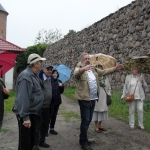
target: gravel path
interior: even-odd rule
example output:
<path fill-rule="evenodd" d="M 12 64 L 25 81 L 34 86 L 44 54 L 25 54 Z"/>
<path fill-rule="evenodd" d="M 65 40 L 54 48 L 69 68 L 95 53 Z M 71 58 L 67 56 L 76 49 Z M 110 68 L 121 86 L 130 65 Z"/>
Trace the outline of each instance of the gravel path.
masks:
<path fill-rule="evenodd" d="M 107 131 L 100 133 L 96 133 L 94 130 L 94 125 L 93 121 L 90 125 L 88 133 L 90 139 L 95 139 L 95 143 L 94 143 L 90 146 L 95 150 L 150 150 L 150 134 L 146 131 L 141 130 L 137 128 L 134 129 L 136 130 L 130 130 L 128 124 L 123 122 L 124 121 L 117 120 L 111 117 L 108 117 L 110 118 L 103 122 L 103 127 L 104 125 L 106 129 L 107 127 Z M 78 143 L 79 131 L 80 121 L 79 114 L 79 107 L 77 102 L 70 99 L 62 95 L 63 102 L 61 105 L 57 119 L 56 126 L 55 130 L 58 131 L 58 135 L 55 135 L 49 134 L 50 135 L 46 138 L 46 142 L 50 144 L 51 148 L 46 149 L 44 148 L 40 148 L 40 150 L 81 150 L 81 149 Z M 17 150 L 18 140 L 18 132 L 17 121 L 14 114 L 13 113 L 9 113 L 4 116 L 3 132 L 0 133 L 0 150 Z"/>

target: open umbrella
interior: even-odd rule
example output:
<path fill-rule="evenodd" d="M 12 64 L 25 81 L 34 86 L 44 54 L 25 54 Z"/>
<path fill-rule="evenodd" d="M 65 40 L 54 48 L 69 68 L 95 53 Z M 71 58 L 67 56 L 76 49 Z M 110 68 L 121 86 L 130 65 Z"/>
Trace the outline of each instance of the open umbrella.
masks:
<path fill-rule="evenodd" d="M 1 77 L 8 71 L 12 68 L 14 67 L 16 58 L 17 56 L 18 55 L 10 52 L 4 51 L 0 51 L 0 67 L 1 65 L 0 72 L 0 77 Z"/>
<path fill-rule="evenodd" d="M 103 69 L 110 68 L 115 66 L 116 62 L 115 58 L 111 57 L 113 56 L 103 54 L 101 53 L 97 53 L 99 54 L 89 55 L 91 60 L 91 64 L 95 66 L 101 65 L 103 68 Z"/>
<path fill-rule="evenodd" d="M 59 75 L 59 78 L 62 82 L 63 83 L 69 80 L 71 75 L 72 70 L 66 66 L 62 64 L 62 65 L 57 66 L 53 66 L 53 71 L 54 69 L 58 71 Z"/>
<path fill-rule="evenodd" d="M 150 57 L 146 56 L 136 56 L 130 59 L 130 60 L 125 62 L 124 66 L 124 70 L 128 72 L 132 71 L 131 70 L 131 66 L 135 64 L 138 65 L 140 72 L 141 73 L 146 73 L 150 74 Z"/>

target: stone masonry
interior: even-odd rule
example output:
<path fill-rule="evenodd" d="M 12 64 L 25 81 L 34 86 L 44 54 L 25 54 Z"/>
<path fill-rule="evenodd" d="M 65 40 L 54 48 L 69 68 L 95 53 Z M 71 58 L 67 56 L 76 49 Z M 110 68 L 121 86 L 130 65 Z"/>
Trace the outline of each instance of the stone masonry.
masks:
<path fill-rule="evenodd" d="M 135 56 L 147 55 L 150 50 L 150 0 L 137 0 L 122 8 L 97 22 L 86 28 L 81 31 L 64 38 L 53 44 L 47 47 L 46 51 L 44 52 L 44 56 L 54 65 L 64 64 L 69 67 L 73 70 L 79 60 L 79 57 L 82 52 L 87 52 L 91 54 L 102 53 L 110 55 L 114 57 L 118 62 L 125 63 L 125 60 L 130 57 Z M 124 83 L 125 79 L 126 73 L 125 71 L 120 71 L 108 76 L 111 82 L 112 88 L 118 87 L 122 87 Z M 150 74 L 145 74 L 146 80 L 150 88 Z M 72 80 L 67 83 L 67 85 L 72 86 L 74 81 Z"/>

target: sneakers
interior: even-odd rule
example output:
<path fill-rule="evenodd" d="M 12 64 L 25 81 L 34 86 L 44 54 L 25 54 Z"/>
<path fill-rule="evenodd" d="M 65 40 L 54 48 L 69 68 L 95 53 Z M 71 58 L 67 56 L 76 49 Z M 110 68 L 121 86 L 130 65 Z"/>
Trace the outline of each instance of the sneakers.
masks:
<path fill-rule="evenodd" d="M 45 148 L 49 148 L 50 146 L 50 145 L 44 142 L 45 143 L 40 143 L 39 146 Z"/>
<path fill-rule="evenodd" d="M 134 126 L 130 126 L 130 129 L 133 130 L 134 130 Z"/>
<path fill-rule="evenodd" d="M 143 130 L 145 129 L 144 126 L 140 126 L 140 129 Z"/>
<path fill-rule="evenodd" d="M 54 130 L 50 130 L 49 132 L 54 135 L 55 135 L 59 134 Z"/>
<path fill-rule="evenodd" d="M 81 146 L 82 149 L 85 150 L 93 150 L 89 145 L 87 141 L 86 143 L 82 143 Z"/>

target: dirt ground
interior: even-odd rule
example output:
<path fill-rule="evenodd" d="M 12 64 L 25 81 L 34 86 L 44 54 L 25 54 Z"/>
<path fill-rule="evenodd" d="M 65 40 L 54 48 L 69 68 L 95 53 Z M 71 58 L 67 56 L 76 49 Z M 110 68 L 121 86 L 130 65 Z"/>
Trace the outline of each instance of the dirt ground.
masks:
<path fill-rule="evenodd" d="M 130 130 L 128 124 L 123 122 L 124 121 L 117 120 L 111 117 L 110 117 L 105 121 L 103 121 L 103 126 L 108 129 L 107 130 L 107 131 L 99 133 L 94 132 L 94 125 L 93 121 L 90 125 L 88 133 L 90 139 L 94 139 L 96 143 L 92 143 L 91 146 L 94 150 L 150 150 L 150 134 L 146 131 L 141 130 L 137 128 L 134 129 L 136 130 Z M 79 107 L 77 102 L 65 97 L 66 96 L 62 96 L 63 102 L 61 105 L 57 119 L 56 126 L 55 130 L 58 131 L 58 135 L 54 135 L 50 134 L 49 135 L 46 139 L 46 141 L 51 147 L 47 149 L 49 150 L 81 150 L 80 146 L 78 142 L 80 121 L 79 116 Z M 17 150 L 18 140 L 18 132 L 17 121 L 14 114 L 10 113 L 5 115 L 4 119 L 3 128 L 3 132 L 0 133 L 0 150 Z M 40 150 L 46 150 L 46 148 L 40 148 Z"/>

